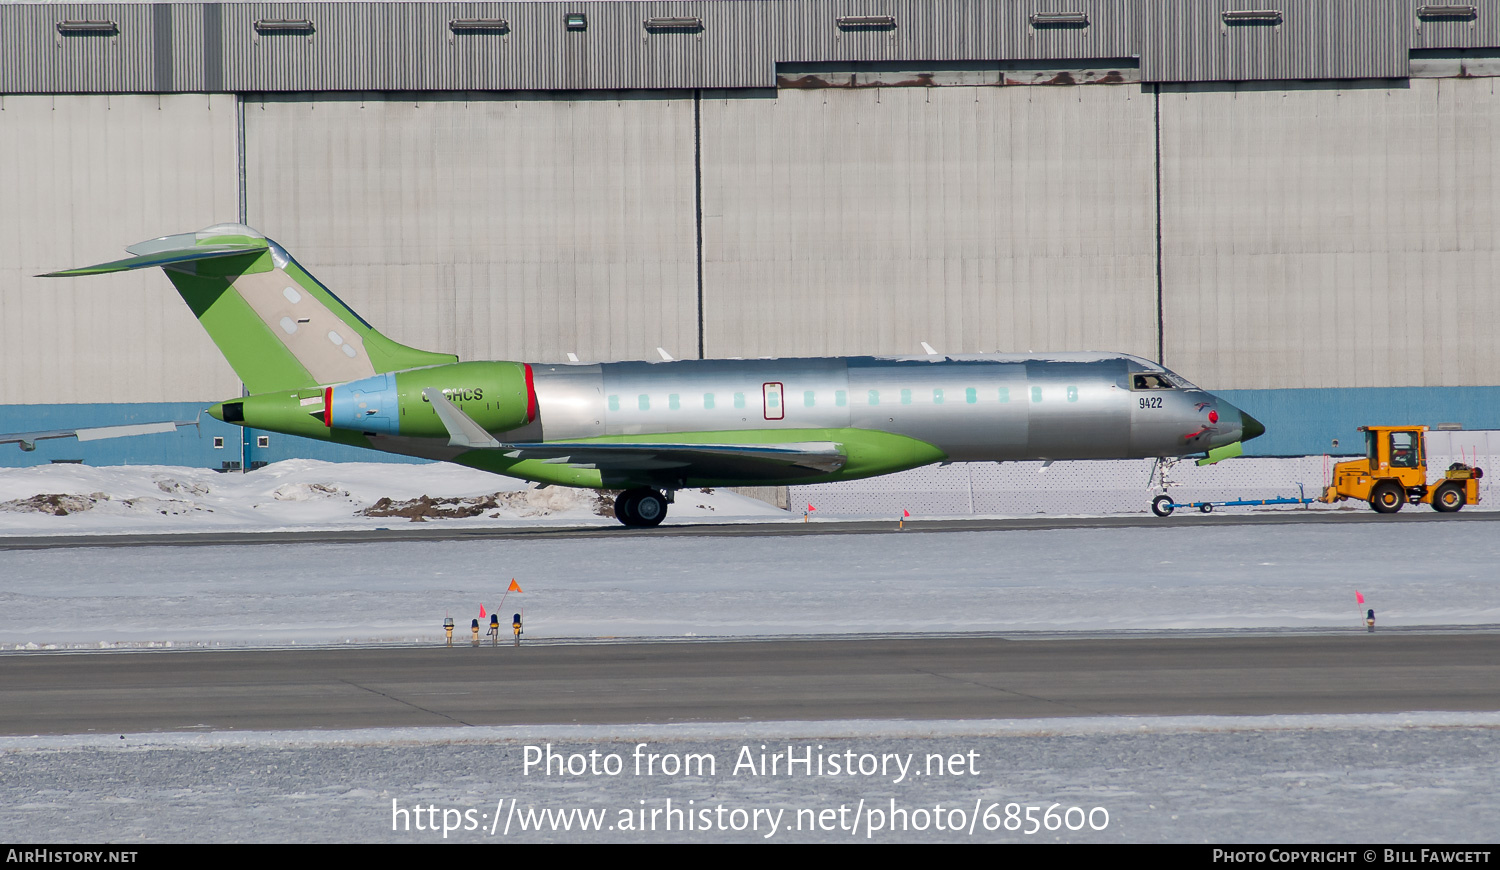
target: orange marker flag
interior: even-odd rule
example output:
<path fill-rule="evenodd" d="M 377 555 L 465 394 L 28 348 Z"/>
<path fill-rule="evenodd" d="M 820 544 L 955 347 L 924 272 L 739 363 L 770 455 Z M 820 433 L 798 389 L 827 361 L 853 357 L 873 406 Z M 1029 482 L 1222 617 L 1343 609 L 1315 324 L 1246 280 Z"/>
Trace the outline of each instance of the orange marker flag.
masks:
<path fill-rule="evenodd" d="M 513 591 L 520 593 L 523 591 L 514 578 L 513 578 L 506 592 Z"/>

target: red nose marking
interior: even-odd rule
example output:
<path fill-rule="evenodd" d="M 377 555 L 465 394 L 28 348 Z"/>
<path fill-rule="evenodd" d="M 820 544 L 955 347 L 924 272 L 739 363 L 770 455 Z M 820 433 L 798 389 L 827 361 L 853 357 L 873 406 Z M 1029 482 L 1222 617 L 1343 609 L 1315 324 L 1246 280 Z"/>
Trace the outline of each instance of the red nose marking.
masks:
<path fill-rule="evenodd" d="M 332 428 L 332 401 L 333 387 L 327 387 L 324 393 L 324 422 L 326 427 Z"/>
<path fill-rule="evenodd" d="M 1219 418 L 1217 413 L 1214 409 L 1209 412 L 1208 418 L 1210 423 L 1217 423 Z"/>

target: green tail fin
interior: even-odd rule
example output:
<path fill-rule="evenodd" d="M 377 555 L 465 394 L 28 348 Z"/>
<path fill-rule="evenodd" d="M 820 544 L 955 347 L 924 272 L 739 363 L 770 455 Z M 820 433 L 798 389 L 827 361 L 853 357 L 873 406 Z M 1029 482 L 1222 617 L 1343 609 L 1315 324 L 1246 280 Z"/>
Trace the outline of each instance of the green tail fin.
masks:
<path fill-rule="evenodd" d="M 292 259 L 282 247 L 247 226 L 226 223 L 194 233 L 169 236 L 127 247 L 133 258 L 53 273 L 43 277 L 81 276 L 161 266 L 251 394 L 345 382 L 385 372 L 456 362 L 455 355 L 427 352 L 402 345 L 381 334 Z"/>

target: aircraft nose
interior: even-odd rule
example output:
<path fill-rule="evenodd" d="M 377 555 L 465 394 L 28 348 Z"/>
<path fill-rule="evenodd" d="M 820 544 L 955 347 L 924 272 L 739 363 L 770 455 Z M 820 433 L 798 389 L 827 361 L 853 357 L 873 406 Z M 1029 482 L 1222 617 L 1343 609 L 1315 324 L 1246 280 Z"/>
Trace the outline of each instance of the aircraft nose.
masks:
<path fill-rule="evenodd" d="M 1266 431 L 1264 425 L 1250 414 L 1241 410 L 1242 426 L 1242 440 L 1247 441 L 1263 435 Z"/>

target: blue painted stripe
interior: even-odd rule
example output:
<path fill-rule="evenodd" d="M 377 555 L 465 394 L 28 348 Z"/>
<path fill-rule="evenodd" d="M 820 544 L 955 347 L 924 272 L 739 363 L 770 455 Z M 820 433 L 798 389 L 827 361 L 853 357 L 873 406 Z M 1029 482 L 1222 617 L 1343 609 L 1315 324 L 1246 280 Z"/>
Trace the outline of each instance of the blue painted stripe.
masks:
<path fill-rule="evenodd" d="M 1433 427 L 1440 423 L 1458 423 L 1465 429 L 1500 429 L 1500 386 L 1460 387 L 1345 388 L 1256 390 L 1214 390 L 1216 394 L 1260 420 L 1266 426 L 1266 434 L 1245 444 L 1245 455 L 1272 455 L 1363 454 L 1364 440 L 1357 427 L 1371 425 L 1425 425 Z"/>

